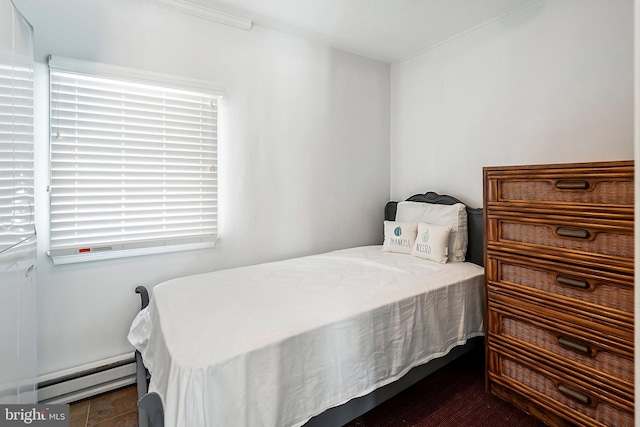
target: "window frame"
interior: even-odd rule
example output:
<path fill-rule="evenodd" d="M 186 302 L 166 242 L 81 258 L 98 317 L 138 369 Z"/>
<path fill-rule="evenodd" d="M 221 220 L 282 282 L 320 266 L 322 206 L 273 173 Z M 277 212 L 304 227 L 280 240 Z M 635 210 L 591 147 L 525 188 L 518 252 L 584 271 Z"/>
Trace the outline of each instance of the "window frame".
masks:
<path fill-rule="evenodd" d="M 214 105 L 219 105 L 220 98 L 225 94 L 223 86 L 205 81 L 180 77 L 100 63 L 49 56 L 50 96 L 50 159 L 49 190 L 50 202 L 49 223 L 51 227 L 48 255 L 52 258 L 54 265 L 179 251 L 213 247 L 217 239 L 217 196 L 218 192 L 217 175 L 217 148 L 219 141 L 217 135 L 219 113 Z M 70 79 L 77 77 L 79 82 L 94 82 L 98 85 L 112 81 L 127 87 L 144 90 L 151 86 L 165 90 L 171 95 L 175 93 L 185 96 L 197 95 L 204 99 L 212 98 L 211 111 L 204 112 L 211 115 L 211 128 L 210 137 L 198 136 L 200 146 L 204 146 L 209 141 L 214 152 L 207 165 L 209 174 L 214 178 L 202 178 L 199 185 L 202 186 L 202 179 L 213 182 L 213 205 L 198 208 L 202 210 L 214 208 L 213 221 L 209 217 L 209 232 L 205 234 L 192 233 L 185 236 L 175 237 L 171 236 L 137 240 L 116 239 L 108 242 L 80 242 L 69 245 L 55 244 L 56 240 L 72 232 L 54 228 L 54 203 L 58 203 L 61 196 L 56 193 L 57 189 L 51 183 L 61 175 L 60 169 L 54 169 L 54 157 L 60 148 L 56 146 L 56 138 L 60 136 L 54 123 L 61 111 L 54 109 L 54 81 L 59 80 L 59 75 Z M 174 137 L 177 146 L 184 146 L 185 132 L 181 131 L 181 135 Z M 79 140 L 85 138 L 76 131 L 73 137 Z M 121 143 L 130 143 L 129 148 L 133 140 L 127 140 L 124 135 Z M 155 141 L 141 143 L 153 146 Z M 168 129 L 166 123 L 159 131 Z M 122 101 L 125 109 L 128 101 Z M 123 160 L 123 169 L 128 166 Z M 80 152 L 84 151 L 80 142 Z M 81 228 L 76 224 L 76 231 Z"/>

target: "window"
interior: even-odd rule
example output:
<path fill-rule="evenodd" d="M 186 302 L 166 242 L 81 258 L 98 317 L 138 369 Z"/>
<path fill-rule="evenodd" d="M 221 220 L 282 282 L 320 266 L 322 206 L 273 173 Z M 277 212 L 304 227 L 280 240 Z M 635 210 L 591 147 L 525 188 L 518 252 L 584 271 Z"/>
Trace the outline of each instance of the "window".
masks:
<path fill-rule="evenodd" d="M 89 62 L 53 57 L 49 59 L 51 127 L 50 154 L 50 255 L 56 264 L 198 248 L 212 246 L 217 238 L 217 106 L 221 88 L 204 82 L 176 78 Z"/>

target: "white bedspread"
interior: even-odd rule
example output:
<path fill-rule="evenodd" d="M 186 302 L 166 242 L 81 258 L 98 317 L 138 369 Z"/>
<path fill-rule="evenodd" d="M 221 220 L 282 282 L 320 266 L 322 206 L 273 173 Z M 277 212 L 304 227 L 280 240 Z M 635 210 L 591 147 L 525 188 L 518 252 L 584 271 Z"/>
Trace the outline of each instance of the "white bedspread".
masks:
<path fill-rule="evenodd" d="M 264 426 L 277 427 L 302 425 L 311 417 L 400 378 L 413 367 L 445 354 L 453 347 L 483 333 L 483 268 L 469 263 L 440 264 L 402 254 L 382 252 L 380 246 L 367 246 L 313 256 L 174 279 L 155 286 L 150 306 L 138 313 L 127 338 L 141 352 L 145 364 L 152 374 L 150 390 L 158 392 L 163 399 L 166 426 Z"/>

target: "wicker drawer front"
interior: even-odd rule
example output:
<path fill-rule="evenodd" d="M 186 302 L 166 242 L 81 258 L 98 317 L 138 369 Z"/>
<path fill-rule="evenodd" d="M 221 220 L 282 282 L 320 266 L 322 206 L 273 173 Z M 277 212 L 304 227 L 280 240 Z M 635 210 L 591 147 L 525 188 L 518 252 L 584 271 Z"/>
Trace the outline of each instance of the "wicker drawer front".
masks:
<path fill-rule="evenodd" d="M 489 248 L 508 248 L 518 253 L 529 256 L 534 253 L 544 256 L 550 254 L 556 255 L 556 259 L 565 259 L 578 262 L 591 259 L 595 262 L 618 265 L 633 269 L 634 245 L 633 227 L 607 227 L 597 224 L 589 225 L 573 222 L 552 222 L 547 220 L 527 219 L 515 219 L 489 218 L 488 223 L 489 228 L 487 236 Z"/>
<path fill-rule="evenodd" d="M 614 309 L 633 314 L 634 308 L 634 291 L 631 285 L 633 278 L 629 276 L 625 284 L 625 278 L 604 272 L 598 272 L 594 275 L 587 272 L 574 270 L 561 264 L 555 264 L 545 267 L 535 267 L 515 262 L 498 260 L 497 277 L 497 282 L 513 283 L 531 288 L 547 294 L 549 298 L 556 298 L 556 295 L 560 295 L 600 306 Z"/>
<path fill-rule="evenodd" d="M 586 337 L 574 337 L 567 334 L 555 333 L 522 320 L 503 316 L 501 335 L 518 339 L 524 341 L 542 349 L 552 352 L 565 359 L 605 373 L 626 382 L 629 389 L 633 390 L 634 370 L 634 364 L 632 360 L 610 350 L 599 349 L 597 343 Z"/>
<path fill-rule="evenodd" d="M 495 202 L 527 205 L 536 204 L 547 205 L 559 204 L 588 205 L 593 207 L 600 206 L 607 210 L 613 207 L 631 208 L 634 204 L 634 179 L 633 162 L 621 162 L 615 165 L 583 166 L 567 167 L 567 165 L 551 165 L 544 167 L 487 168 L 487 203 Z"/>
<path fill-rule="evenodd" d="M 521 384 L 547 396 L 563 409 L 569 417 L 573 411 L 586 415 L 592 419 L 606 426 L 618 426 L 623 427 L 632 426 L 634 422 L 633 414 L 619 408 L 606 401 L 597 398 L 598 390 L 590 390 L 577 386 L 569 381 L 554 379 L 508 358 L 501 358 L 502 375 L 512 379 Z M 572 398 L 570 395 L 578 396 Z"/>
<path fill-rule="evenodd" d="M 565 202 L 577 204 L 597 204 L 609 206 L 614 204 L 627 205 L 634 205 L 633 177 L 629 177 L 624 180 L 615 179 L 607 180 L 576 178 L 567 177 L 561 179 L 539 180 L 500 180 L 497 184 L 498 192 L 496 201 L 528 201 L 536 203 L 559 202 Z"/>

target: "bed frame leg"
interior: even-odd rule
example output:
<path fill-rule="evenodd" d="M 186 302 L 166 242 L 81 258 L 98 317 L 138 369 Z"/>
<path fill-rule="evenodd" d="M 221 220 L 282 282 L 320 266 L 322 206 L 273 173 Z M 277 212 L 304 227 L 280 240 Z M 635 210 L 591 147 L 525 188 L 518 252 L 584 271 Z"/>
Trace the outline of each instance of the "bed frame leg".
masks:
<path fill-rule="evenodd" d="M 142 400 L 147 393 L 148 390 L 147 385 L 147 371 L 143 364 L 141 354 L 137 351 L 135 352 L 136 368 L 136 379 L 138 402 L 138 427 L 149 427 L 147 410 L 142 406 Z"/>
<path fill-rule="evenodd" d="M 140 351 L 135 351 L 136 371 L 136 379 L 138 399 L 138 427 L 164 427 L 164 414 L 162 402 L 160 397 L 156 392 L 148 393 L 148 385 L 147 380 L 148 376 L 148 372 L 143 363 Z M 143 286 L 137 286 L 135 292 L 140 294 L 141 302 L 141 309 L 147 308 L 149 301 L 149 294 L 147 289 Z"/>
<path fill-rule="evenodd" d="M 145 414 L 148 418 L 148 427 L 164 427 L 164 415 L 162 403 L 160 396 L 157 393 L 153 392 L 145 394 L 139 402 L 139 411 L 145 411 Z"/>

